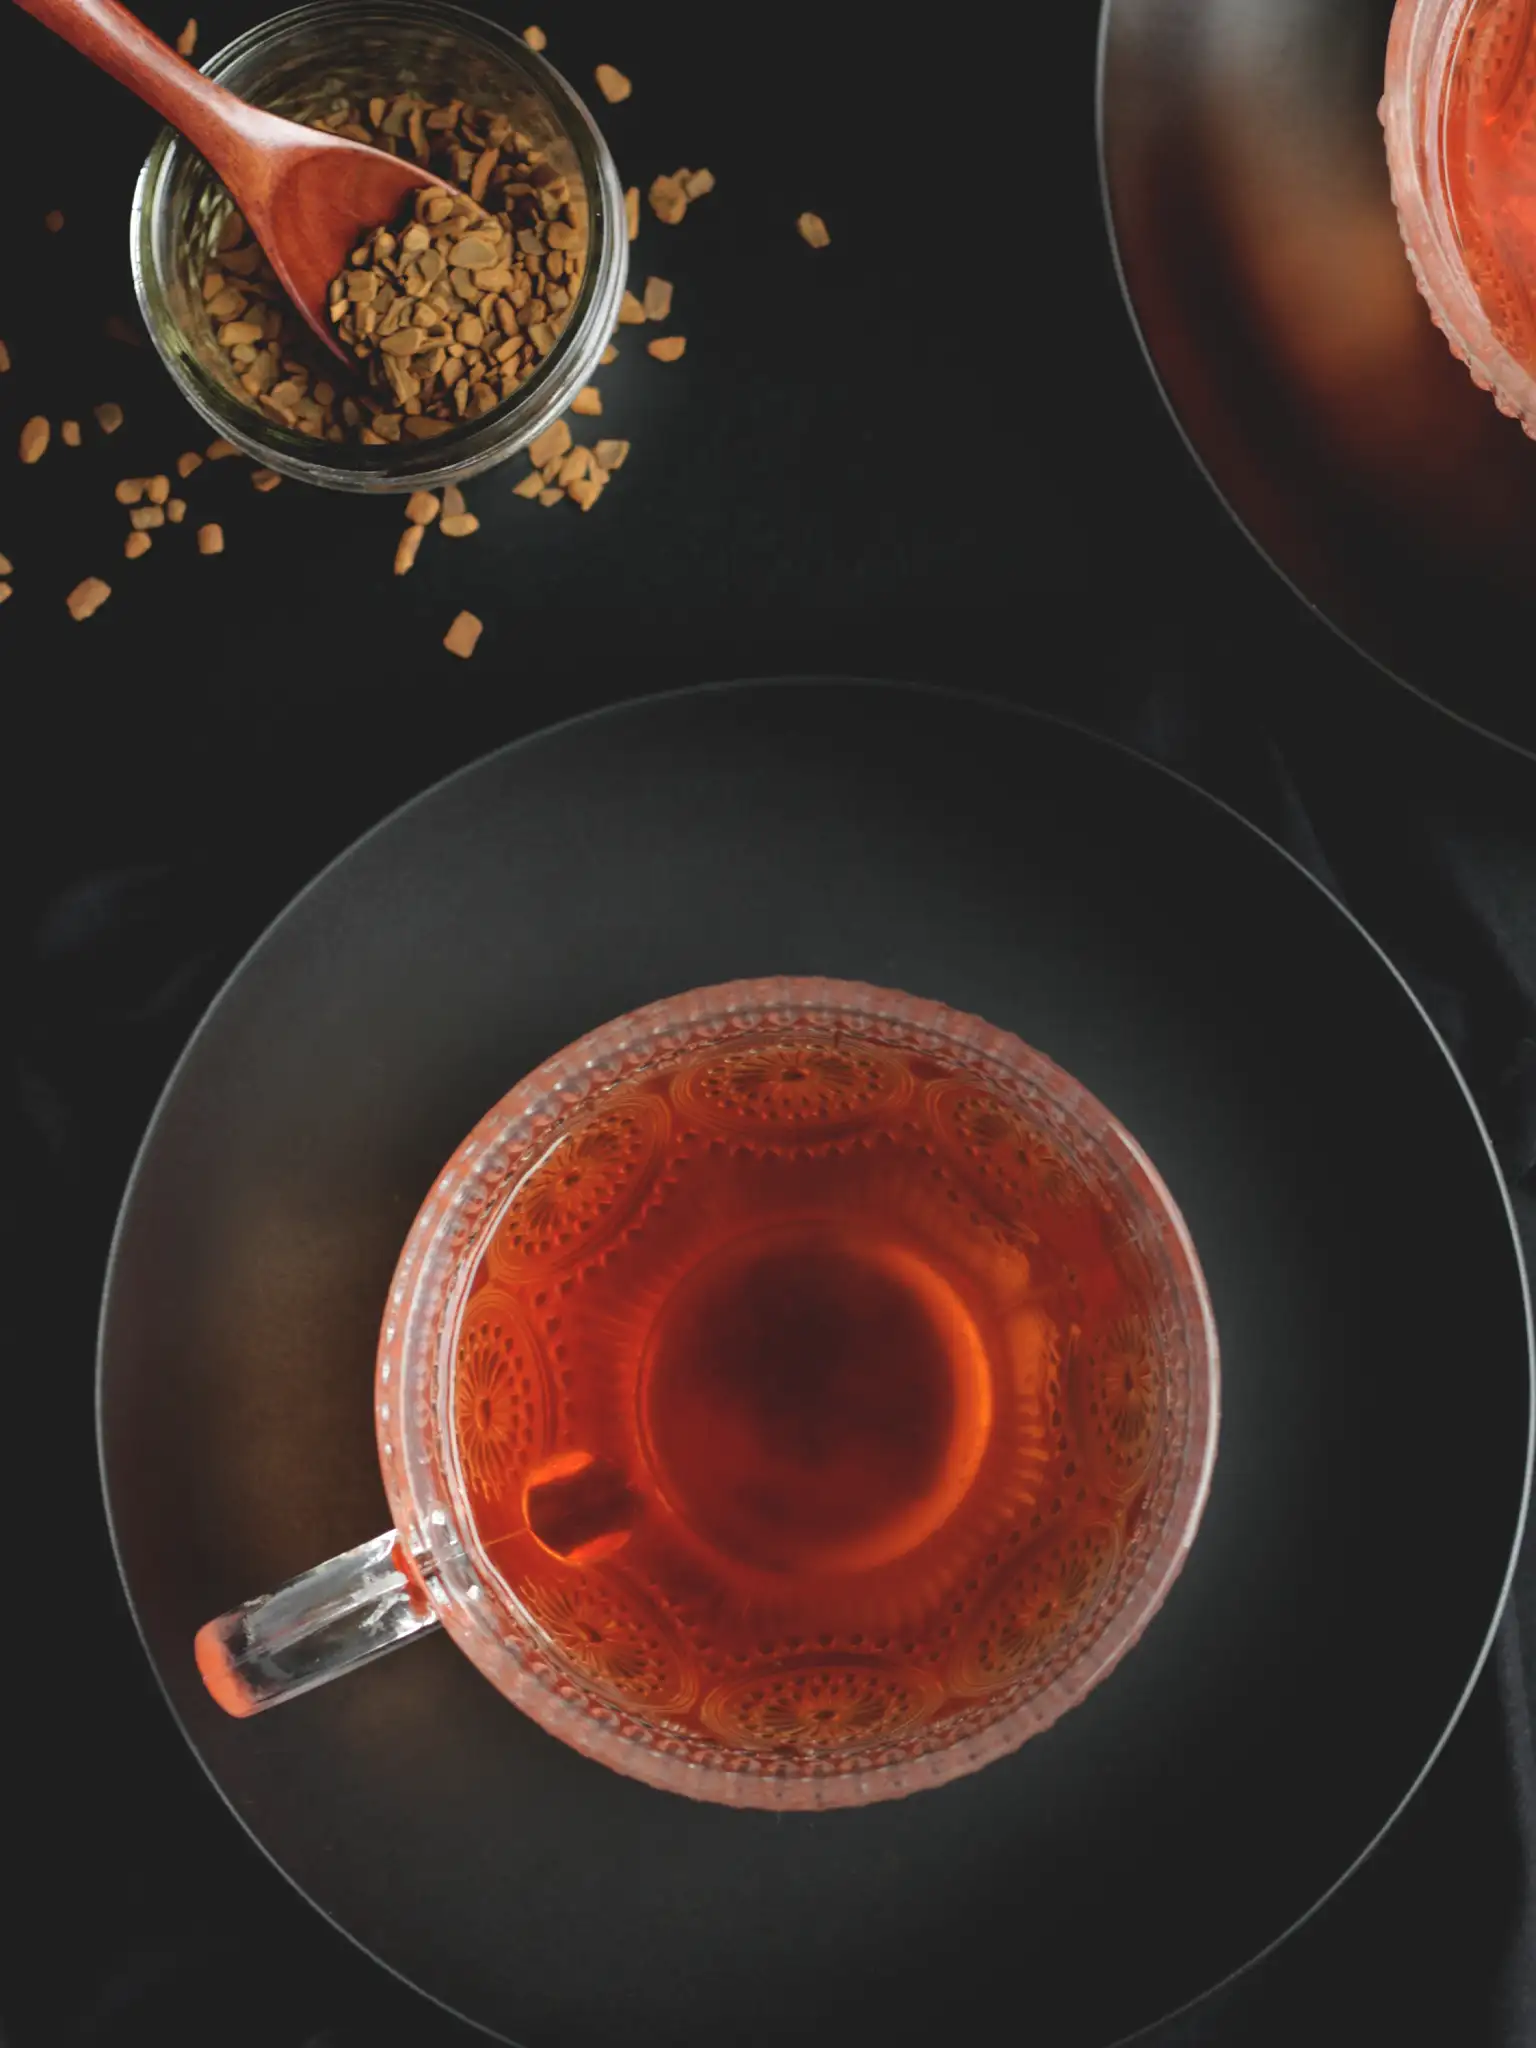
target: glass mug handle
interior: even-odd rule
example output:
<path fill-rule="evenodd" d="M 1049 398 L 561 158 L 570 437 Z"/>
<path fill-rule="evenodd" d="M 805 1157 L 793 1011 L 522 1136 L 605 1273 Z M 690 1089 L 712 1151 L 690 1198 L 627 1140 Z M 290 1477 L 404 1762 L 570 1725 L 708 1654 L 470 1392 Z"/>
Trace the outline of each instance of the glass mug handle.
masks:
<path fill-rule="evenodd" d="M 242 1719 L 302 1694 L 442 1625 L 429 1602 L 423 1578 L 410 1563 L 398 1533 L 392 1529 L 293 1578 L 278 1588 L 208 1622 L 196 1633 L 195 1652 L 199 1672 L 212 1698 L 227 1712 Z"/>

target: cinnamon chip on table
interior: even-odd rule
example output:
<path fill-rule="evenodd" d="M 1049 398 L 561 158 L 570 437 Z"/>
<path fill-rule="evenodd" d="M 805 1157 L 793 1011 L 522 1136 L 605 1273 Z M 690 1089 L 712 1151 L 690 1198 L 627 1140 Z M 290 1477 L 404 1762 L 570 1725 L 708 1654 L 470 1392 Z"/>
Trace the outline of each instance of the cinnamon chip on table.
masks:
<path fill-rule="evenodd" d="M 681 180 L 687 198 L 691 201 L 701 198 L 713 190 L 716 182 L 712 172 L 706 168 L 687 173 Z"/>
<path fill-rule="evenodd" d="M 653 276 L 647 278 L 644 289 L 643 308 L 647 320 L 658 322 L 664 321 L 670 316 L 673 294 L 673 285 L 666 280 Z"/>
<path fill-rule="evenodd" d="M 107 601 L 111 594 L 110 586 L 98 577 L 86 577 L 70 592 L 66 600 L 67 607 L 71 615 L 77 622 L 90 618 Z"/>
<path fill-rule="evenodd" d="M 114 402 L 107 402 L 94 407 L 94 416 L 101 431 L 109 435 L 115 433 L 123 425 L 124 415 L 122 407 Z"/>
<path fill-rule="evenodd" d="M 605 99 L 612 105 L 628 99 L 632 92 L 632 81 L 613 66 L 602 62 L 596 68 L 594 76 Z"/>
<path fill-rule="evenodd" d="M 147 532 L 135 529 L 125 535 L 124 554 L 127 559 L 137 559 L 148 552 L 152 545 L 151 535 Z"/>
<path fill-rule="evenodd" d="M 602 412 L 602 399 L 596 386 L 586 385 L 577 392 L 571 404 L 571 410 L 578 415 L 587 416 L 599 416 Z"/>
<path fill-rule="evenodd" d="M 625 290 L 622 295 L 618 316 L 618 321 L 620 325 L 644 324 L 646 316 L 643 304 L 632 292 Z"/>
<path fill-rule="evenodd" d="M 65 445 L 74 448 L 81 446 L 82 442 L 81 426 L 77 420 L 66 419 L 61 422 L 61 439 Z"/>
<path fill-rule="evenodd" d="M 3 340 L 0 340 L 0 373 L 10 372 L 11 367 L 11 358 L 7 347 Z"/>
<path fill-rule="evenodd" d="M 527 451 L 531 461 L 537 469 L 558 457 L 563 457 L 572 444 L 572 434 L 568 422 L 562 418 L 556 421 L 530 443 Z"/>
<path fill-rule="evenodd" d="M 820 216 L 810 212 L 802 212 L 797 218 L 796 224 L 798 232 L 806 243 L 813 248 L 824 248 L 830 244 L 830 235 L 825 223 Z"/>
<path fill-rule="evenodd" d="M 65 225 L 65 216 L 61 210 L 53 209 L 46 213 L 44 217 L 44 225 L 50 233 L 59 233 Z"/>
<path fill-rule="evenodd" d="M 224 534 L 221 526 L 216 523 L 209 523 L 198 529 L 197 542 L 199 553 L 206 556 L 219 555 L 224 551 Z"/>
<path fill-rule="evenodd" d="M 267 468 L 261 468 L 252 472 L 250 479 L 254 489 L 263 494 L 274 490 L 280 485 L 282 478 L 280 474 Z"/>
<path fill-rule="evenodd" d="M 175 465 L 178 477 L 184 480 L 203 464 L 204 456 L 188 450 L 179 456 Z"/>
<path fill-rule="evenodd" d="M 658 360 L 666 362 L 677 361 L 686 351 L 686 337 L 680 336 L 658 337 L 647 344 L 647 352 Z"/>
<path fill-rule="evenodd" d="M 472 655 L 483 630 L 483 622 L 472 613 L 463 610 L 455 617 L 444 638 L 443 645 L 448 651 L 465 660 Z"/>
<path fill-rule="evenodd" d="M 413 565 L 420 547 L 424 530 L 423 525 L 414 523 L 406 525 L 397 542 L 394 560 L 394 573 L 397 577 L 405 575 Z"/>
<path fill-rule="evenodd" d="M 680 223 L 687 211 L 688 199 L 685 189 L 676 177 L 660 175 L 651 183 L 649 198 L 652 209 L 658 219 L 669 226 Z"/>
<path fill-rule="evenodd" d="M 39 461 L 49 445 L 51 430 L 49 421 L 44 416 L 34 416 L 25 422 L 19 435 L 19 455 L 23 464 L 31 465 Z"/>
<path fill-rule="evenodd" d="M 640 219 L 640 196 L 638 187 L 629 187 L 625 193 L 625 210 L 628 241 L 633 242 L 638 235 Z"/>
<path fill-rule="evenodd" d="M 595 459 L 604 470 L 611 473 L 622 466 L 630 450 L 630 442 L 622 439 L 604 439 L 597 443 L 594 451 Z"/>
<path fill-rule="evenodd" d="M 536 25 L 531 25 L 523 31 L 522 39 L 529 48 L 537 52 L 541 52 L 547 47 L 547 38 L 542 28 Z"/>
<path fill-rule="evenodd" d="M 191 58 L 195 51 L 198 33 L 198 21 L 194 18 L 189 18 L 177 38 L 175 46 L 178 53 L 186 58 Z"/>
<path fill-rule="evenodd" d="M 424 490 L 417 490 L 411 494 L 406 504 L 405 517 L 410 524 L 418 529 L 429 525 L 439 516 L 440 502 L 434 493 Z"/>

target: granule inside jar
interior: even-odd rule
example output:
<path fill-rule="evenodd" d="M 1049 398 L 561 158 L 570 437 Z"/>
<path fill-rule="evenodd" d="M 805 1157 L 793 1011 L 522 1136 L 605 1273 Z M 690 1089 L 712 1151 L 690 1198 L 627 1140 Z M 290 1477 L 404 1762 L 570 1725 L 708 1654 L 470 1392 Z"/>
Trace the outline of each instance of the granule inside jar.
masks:
<path fill-rule="evenodd" d="M 511 397 L 554 345 L 576 307 L 588 253 L 586 198 L 509 116 L 454 101 L 441 105 L 407 94 L 343 106 L 315 126 L 413 158 L 462 190 L 458 196 L 423 188 L 400 221 L 382 224 L 357 244 L 329 296 L 337 337 L 356 365 L 352 376 L 314 341 L 237 213 L 228 215 L 201 279 L 204 303 L 239 390 L 271 421 L 317 439 L 373 445 L 434 437 L 489 413 Z"/>

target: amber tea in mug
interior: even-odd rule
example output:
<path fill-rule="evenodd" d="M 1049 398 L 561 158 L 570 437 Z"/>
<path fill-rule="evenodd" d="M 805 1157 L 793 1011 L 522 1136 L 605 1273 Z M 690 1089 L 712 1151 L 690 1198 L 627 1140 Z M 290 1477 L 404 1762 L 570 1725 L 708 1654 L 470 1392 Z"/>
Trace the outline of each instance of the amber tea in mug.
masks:
<path fill-rule="evenodd" d="M 1088 1688 L 1145 1623 L 1193 1536 L 1214 1443 L 1215 1349 L 1203 1287 L 1178 1215 L 1145 1159 L 1092 1098 L 1017 1040 L 937 1006 L 847 983 L 736 983 L 638 1013 L 554 1063 L 577 1087 L 530 1119 L 520 1143 L 506 1144 L 507 1104 L 481 1127 L 504 1151 L 441 1279 L 419 1425 L 446 1502 L 472 1657 L 540 1720 L 607 1761 L 674 1788 L 748 1803 L 833 1804 L 930 1783 L 1012 1747 Z M 456 1602 L 396 1449 L 388 1317 L 380 1380 L 381 1448 L 400 1533 L 388 1565 L 417 1609 L 454 1624 Z M 422 1284 L 407 1248 L 405 1294 Z"/>

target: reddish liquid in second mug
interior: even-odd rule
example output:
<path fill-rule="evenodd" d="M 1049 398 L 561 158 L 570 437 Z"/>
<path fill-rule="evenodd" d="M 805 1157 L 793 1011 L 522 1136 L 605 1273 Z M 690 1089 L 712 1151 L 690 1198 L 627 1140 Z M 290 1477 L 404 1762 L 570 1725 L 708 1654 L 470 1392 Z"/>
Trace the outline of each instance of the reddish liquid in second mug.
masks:
<path fill-rule="evenodd" d="M 1165 1395 L 1140 1296 L 1146 1282 L 1111 1207 L 1018 1113 L 963 1070 L 846 1035 L 807 1031 L 710 1047 L 618 1085 L 572 1123 L 522 1181 L 496 1228 L 463 1311 L 456 1351 L 455 1418 L 459 1464 L 481 1549 L 562 1665 L 615 1704 L 741 1749 L 864 1747 L 967 1712 L 1059 1654 L 1112 1579 L 1156 1457 Z"/>
<path fill-rule="evenodd" d="M 1448 74 L 1442 130 L 1447 189 L 1467 269 L 1492 329 L 1509 353 L 1536 375 L 1536 0 L 1472 0 Z"/>

